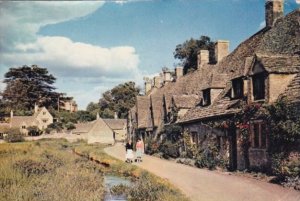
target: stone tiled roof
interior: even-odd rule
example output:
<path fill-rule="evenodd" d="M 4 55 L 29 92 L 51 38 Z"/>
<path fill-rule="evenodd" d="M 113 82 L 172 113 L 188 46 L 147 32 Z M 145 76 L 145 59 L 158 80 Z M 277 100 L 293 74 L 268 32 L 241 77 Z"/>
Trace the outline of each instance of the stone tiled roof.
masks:
<path fill-rule="evenodd" d="M 198 95 L 173 95 L 172 97 L 174 105 L 177 108 L 184 108 L 189 109 L 197 105 L 200 101 L 200 99 Z"/>
<path fill-rule="evenodd" d="M 217 68 L 222 72 L 228 74 L 230 79 L 232 79 L 238 77 L 243 76 L 245 71 L 245 63 L 248 62 L 250 57 L 254 56 L 264 36 L 268 29 L 265 28 L 260 31 L 252 36 L 248 39 L 243 42 L 231 53 L 217 64 Z"/>
<path fill-rule="evenodd" d="M 137 96 L 137 102 L 136 100 L 137 108 L 137 123 L 138 128 L 147 128 L 148 126 L 149 115 L 150 109 L 150 100 L 148 96 Z"/>
<path fill-rule="evenodd" d="M 13 116 L 13 118 L 11 120 L 11 126 L 14 127 L 21 127 L 24 122 L 27 126 L 31 126 L 34 123 L 35 119 L 35 117 L 33 116 Z"/>
<path fill-rule="evenodd" d="M 106 123 L 107 127 L 108 125 L 110 129 L 114 130 L 118 130 L 123 129 L 126 124 L 127 120 L 125 119 L 101 119 L 101 123 L 102 121 Z M 71 132 L 76 133 L 88 133 L 94 126 L 98 121 L 99 120 L 94 120 L 94 121 L 82 123 L 75 124 L 75 126 L 76 128 Z M 104 124 L 100 124 L 102 125 Z"/>
<path fill-rule="evenodd" d="M 162 118 L 163 112 L 163 108 L 162 103 L 163 105 L 163 100 L 161 96 L 151 96 L 150 99 L 151 100 L 152 114 L 153 116 L 152 117 L 154 121 L 153 122 L 155 127 L 156 127 L 160 126 Z M 150 124 L 149 126 L 151 126 Z"/>
<path fill-rule="evenodd" d="M 269 31 L 264 34 L 264 36 L 259 45 L 258 50 L 259 53 L 269 54 L 284 54 L 291 55 L 296 53 L 300 51 L 300 26 L 299 22 L 300 18 L 300 7 L 284 17 L 277 20 L 275 24 Z"/>
<path fill-rule="evenodd" d="M 225 88 L 225 83 L 231 79 L 247 75 L 257 55 L 266 55 L 266 57 L 261 57 L 261 61 L 264 65 L 267 71 L 271 72 L 286 73 L 292 73 L 297 72 L 299 60 L 298 56 L 293 56 L 288 59 L 284 57 L 299 54 L 300 54 L 300 26 L 299 22 L 300 18 L 300 9 L 298 9 L 279 20 L 278 20 L 272 28 L 264 28 L 240 44 L 234 51 L 224 58 L 217 65 L 205 65 L 193 72 L 185 75 L 176 80 L 176 82 L 170 83 L 165 86 L 150 93 L 151 97 L 155 96 L 164 98 L 167 110 L 168 109 L 173 95 L 189 95 L 193 94 L 201 96 L 201 90 L 210 87 Z M 212 105 L 207 107 L 196 107 L 188 112 L 181 121 L 189 121 L 221 115 L 231 114 L 237 111 L 234 107 L 240 101 L 232 100 L 223 93 L 228 92 L 228 88 L 226 85 L 226 90 L 224 90 Z M 294 86 L 297 91 L 298 87 L 297 80 L 291 83 L 290 90 Z M 297 96 L 298 92 L 294 91 L 289 94 L 289 96 Z M 271 55 L 281 55 L 281 57 L 273 58 L 267 58 Z M 159 102 L 159 107 L 163 107 Z M 282 68 L 283 65 L 287 68 Z"/>
<path fill-rule="evenodd" d="M 103 119 L 106 124 L 112 129 L 115 130 L 119 130 L 123 129 L 126 125 L 127 121 L 126 119 Z"/>
<path fill-rule="evenodd" d="M 91 121 L 93 122 L 88 122 L 75 124 L 75 128 L 76 127 L 72 132 L 73 133 L 88 133 L 94 125 L 95 121 Z"/>
<path fill-rule="evenodd" d="M 240 111 L 241 110 L 237 107 L 240 102 L 240 100 L 231 100 L 229 96 L 231 87 L 231 85 L 228 81 L 225 88 L 219 95 L 216 99 L 216 101 L 211 105 L 206 107 L 198 106 L 191 109 L 187 112 L 185 116 L 178 121 L 178 123 L 183 123 L 197 121 L 214 117 L 234 114 Z"/>
<path fill-rule="evenodd" d="M 0 123 L 0 132 L 4 132 L 8 130 L 7 129 L 11 126 L 10 125 L 9 123 Z"/>
<path fill-rule="evenodd" d="M 300 56 L 292 56 L 282 55 L 278 56 L 258 56 L 257 61 L 262 64 L 266 71 L 270 73 L 295 73 L 300 72 Z"/>

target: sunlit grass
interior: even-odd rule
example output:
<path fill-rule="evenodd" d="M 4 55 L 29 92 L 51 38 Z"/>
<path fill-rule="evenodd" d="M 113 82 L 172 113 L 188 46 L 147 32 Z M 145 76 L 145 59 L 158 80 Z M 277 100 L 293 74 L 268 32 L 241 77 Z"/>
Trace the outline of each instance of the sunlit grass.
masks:
<path fill-rule="evenodd" d="M 51 201 L 84 201 L 103 200 L 105 189 L 103 182 L 105 174 L 112 174 L 127 177 L 134 181 L 133 186 L 128 188 L 124 194 L 128 195 L 128 200 L 146 200 L 153 201 L 166 200 L 183 201 L 187 200 L 177 189 L 168 182 L 145 171 L 137 167 L 114 158 L 106 154 L 103 150 L 106 147 L 102 145 L 89 145 L 81 141 L 70 143 L 63 139 L 49 140 L 43 140 L 34 142 L 12 143 L 0 144 L 0 200 L 11 201 Z"/>

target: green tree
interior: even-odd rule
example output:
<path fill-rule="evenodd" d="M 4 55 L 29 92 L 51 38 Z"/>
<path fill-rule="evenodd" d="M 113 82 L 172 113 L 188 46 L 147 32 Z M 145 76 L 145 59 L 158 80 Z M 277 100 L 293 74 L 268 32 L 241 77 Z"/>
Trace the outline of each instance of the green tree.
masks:
<path fill-rule="evenodd" d="M 99 103 L 90 102 L 87 107 L 86 110 L 87 112 L 96 117 L 97 113 L 100 113 L 100 107 Z"/>
<path fill-rule="evenodd" d="M 116 112 L 119 118 L 126 118 L 129 110 L 131 108 L 135 105 L 136 100 L 136 96 L 140 93 L 140 89 L 136 87 L 134 82 L 126 82 L 126 83 L 118 85 L 112 89 L 107 91 L 102 94 L 102 98 L 99 101 L 100 116 L 104 118 L 113 118 L 114 116 L 114 112 Z"/>
<path fill-rule="evenodd" d="M 92 121 L 96 119 L 96 115 L 94 115 L 94 114 L 87 111 L 85 111 L 79 110 L 81 111 L 77 111 L 76 114 L 77 118 L 76 118 L 78 122 L 87 122 Z"/>
<path fill-rule="evenodd" d="M 204 49 L 209 50 L 210 59 L 210 63 L 215 63 L 214 52 L 214 42 L 207 36 L 201 36 L 200 39 L 196 39 L 192 38 L 190 40 L 186 40 L 184 43 L 180 44 L 177 45 L 173 54 L 175 58 L 180 60 L 184 68 L 184 73 L 186 73 L 190 71 L 190 70 L 194 70 L 197 69 L 197 57 L 199 50 L 203 50 Z"/>
<path fill-rule="evenodd" d="M 35 103 L 48 107 L 51 105 L 57 106 L 57 93 L 53 91 L 56 89 L 53 85 L 56 79 L 53 75 L 49 74 L 47 69 L 39 67 L 36 65 L 32 65 L 31 67 L 24 65 L 25 66 L 14 68 L 10 68 L 8 72 L 4 76 L 5 78 L 3 82 L 7 84 L 2 94 L 3 100 L 7 102 L 7 106 L 11 109 L 26 110 L 31 110 L 34 106 Z"/>

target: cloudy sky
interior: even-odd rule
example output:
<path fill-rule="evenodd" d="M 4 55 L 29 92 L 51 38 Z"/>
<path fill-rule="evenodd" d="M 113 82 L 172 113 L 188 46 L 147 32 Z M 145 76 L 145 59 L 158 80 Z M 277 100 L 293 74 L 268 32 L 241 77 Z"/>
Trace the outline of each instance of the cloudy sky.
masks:
<path fill-rule="evenodd" d="M 163 0 L 127 1 L 56 2 L 14 2 L 0 1 L 0 80 L 10 67 L 36 64 L 42 67 L 46 67 L 57 79 L 56 85 L 58 92 L 66 92 L 69 96 L 73 96 L 79 105 L 79 109 L 85 109 L 87 104 L 92 101 L 97 102 L 104 91 L 128 80 L 132 80 L 142 87 L 143 77 L 157 73 L 165 66 L 173 69 L 177 62 L 172 55 L 176 45 L 192 37 L 197 38 L 203 35 L 209 35 L 213 40 L 222 39 L 230 40 L 230 49 L 232 50 L 241 42 L 256 32 L 264 26 L 264 0 Z M 286 0 L 285 10 L 286 14 L 299 7 L 299 0 Z M 0 90 L 4 90 L 5 84 L 0 83 Z"/>

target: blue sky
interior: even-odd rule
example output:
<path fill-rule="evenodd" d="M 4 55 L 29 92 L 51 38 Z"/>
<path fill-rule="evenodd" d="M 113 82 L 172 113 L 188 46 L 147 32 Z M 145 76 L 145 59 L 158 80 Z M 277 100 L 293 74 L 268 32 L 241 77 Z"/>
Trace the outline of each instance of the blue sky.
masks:
<path fill-rule="evenodd" d="M 209 35 L 213 40 L 224 39 L 230 41 L 230 50 L 234 49 L 238 44 L 262 28 L 264 23 L 264 0 L 154 0 L 150 1 L 114 1 L 72 2 L 0 2 L 0 71 L 1 77 L 11 67 L 35 64 L 47 68 L 57 79 L 56 86 L 58 92 L 65 92 L 69 95 L 74 97 L 79 105 L 80 109 L 84 109 L 89 102 L 98 100 L 103 92 L 120 83 L 131 80 L 142 86 L 144 76 L 150 76 L 160 72 L 161 68 L 166 66 L 172 69 L 178 63 L 173 56 L 173 51 L 177 45 L 192 37 L 197 39 L 202 35 Z M 299 7 L 299 3 L 295 0 L 285 0 L 285 12 L 287 13 Z M 6 85 L 0 84 L 2 90 Z"/>

